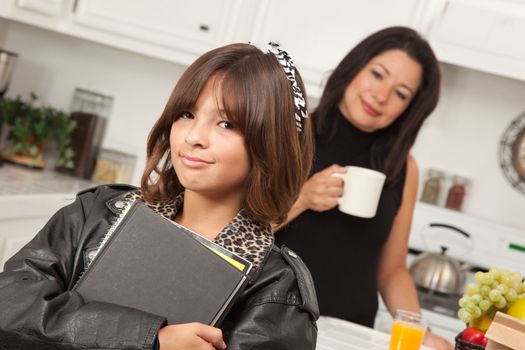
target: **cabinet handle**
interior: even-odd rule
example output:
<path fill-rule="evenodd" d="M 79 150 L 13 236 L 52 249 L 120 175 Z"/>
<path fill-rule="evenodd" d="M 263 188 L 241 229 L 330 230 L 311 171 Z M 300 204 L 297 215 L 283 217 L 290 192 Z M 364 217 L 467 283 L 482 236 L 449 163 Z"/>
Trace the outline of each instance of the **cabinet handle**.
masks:
<path fill-rule="evenodd" d="M 429 226 L 432 227 L 438 227 L 447 228 L 457 232 L 463 235 L 467 238 L 471 238 L 470 234 L 463 230 L 459 228 L 452 225 L 440 223 L 430 223 Z"/>
<path fill-rule="evenodd" d="M 76 13 L 77 10 L 78 0 L 74 0 L 73 5 L 72 12 L 75 13 Z"/>
<path fill-rule="evenodd" d="M 444 8 L 443 6 L 442 15 L 443 15 L 447 12 L 450 4 L 450 1 L 447 1 L 445 4 Z"/>
<path fill-rule="evenodd" d="M 210 30 L 208 29 L 210 29 L 208 25 L 202 24 L 199 27 L 199 29 L 202 31 L 206 31 L 206 32 Z"/>

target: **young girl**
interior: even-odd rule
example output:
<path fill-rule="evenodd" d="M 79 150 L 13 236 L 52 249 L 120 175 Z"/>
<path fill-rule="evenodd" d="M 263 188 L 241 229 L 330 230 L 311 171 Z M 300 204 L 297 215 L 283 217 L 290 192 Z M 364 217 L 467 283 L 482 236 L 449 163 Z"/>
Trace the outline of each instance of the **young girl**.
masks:
<path fill-rule="evenodd" d="M 315 321 L 318 316 L 316 297 L 309 273 L 298 257 L 285 247 L 279 249 L 274 246 L 270 223 L 283 221 L 309 172 L 312 156 L 311 125 L 306 117 L 303 84 L 287 54 L 272 44 L 267 54 L 249 44 L 234 44 L 210 51 L 199 58 L 186 70 L 175 87 L 161 116 L 150 133 L 147 148 L 148 158 L 140 189 L 122 185 L 101 186 L 81 192 L 74 203 L 59 210 L 33 240 L 7 262 L 0 278 L 0 349 L 225 349 L 315 349 L 317 331 Z M 83 270 L 93 260 L 93 254 L 121 208 L 128 200 L 140 200 L 162 215 L 200 234 L 251 261 L 254 267 L 250 273 L 250 281 L 218 329 L 199 323 L 167 325 L 164 315 L 155 315 L 117 305 L 94 302 L 86 303 L 78 293 L 71 290 Z"/>

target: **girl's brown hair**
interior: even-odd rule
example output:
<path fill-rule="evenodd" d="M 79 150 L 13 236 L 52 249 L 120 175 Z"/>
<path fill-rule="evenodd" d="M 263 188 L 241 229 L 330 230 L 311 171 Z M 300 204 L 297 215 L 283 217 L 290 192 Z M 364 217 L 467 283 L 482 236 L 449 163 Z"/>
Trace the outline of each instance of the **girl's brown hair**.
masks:
<path fill-rule="evenodd" d="M 270 53 L 265 53 L 250 44 L 232 44 L 209 51 L 197 59 L 183 74 L 177 83 L 162 113 L 149 134 L 147 145 L 147 164 L 141 180 L 141 190 L 147 202 L 158 202 L 172 199 L 184 190 L 178 179 L 171 162 L 170 147 L 170 132 L 172 124 L 181 113 L 190 110 L 195 104 L 206 82 L 213 77 L 219 77 L 222 91 L 222 101 L 226 115 L 243 134 L 250 159 L 251 168 L 246 180 L 243 208 L 251 218 L 263 223 L 279 223 L 283 222 L 309 173 L 313 154 L 312 128 L 309 119 L 305 120 L 301 133 L 297 131 L 294 118 L 295 108 L 291 84 L 274 55 Z M 303 92 L 305 91 L 300 75 L 296 71 L 296 78 Z"/>
<path fill-rule="evenodd" d="M 371 162 L 373 167 L 387 174 L 387 182 L 392 183 L 399 179 L 405 166 L 405 161 L 408 154 L 424 121 L 435 108 L 439 99 L 441 77 L 438 62 L 429 44 L 415 31 L 406 27 L 390 27 L 374 33 L 363 40 L 345 56 L 329 77 L 320 101 L 314 113 L 315 138 L 320 142 L 330 142 L 337 128 L 337 109 L 346 88 L 354 78 L 372 58 L 386 51 L 393 50 L 402 50 L 410 57 L 420 64 L 423 70 L 421 83 L 415 95 L 410 104 L 397 120 L 388 127 L 377 132 L 378 136 L 372 145 Z"/>

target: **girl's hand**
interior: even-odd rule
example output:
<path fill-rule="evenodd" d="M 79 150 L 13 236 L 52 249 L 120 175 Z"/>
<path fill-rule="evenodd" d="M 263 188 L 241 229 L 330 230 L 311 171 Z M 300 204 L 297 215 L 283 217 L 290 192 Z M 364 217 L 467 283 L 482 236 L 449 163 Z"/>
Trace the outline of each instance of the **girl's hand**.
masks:
<path fill-rule="evenodd" d="M 160 329 L 158 336 L 160 346 L 160 350 L 203 350 L 226 349 L 226 345 L 222 336 L 222 331 L 218 328 L 213 327 L 200 323 L 194 322 L 196 323 L 191 323 L 172 325 L 166 326 Z"/>
<path fill-rule="evenodd" d="M 298 200 L 304 208 L 319 212 L 330 210 L 336 206 L 338 198 L 342 195 L 344 182 L 341 178 L 333 176 L 334 173 L 346 173 L 346 169 L 340 165 L 334 164 L 329 167 L 321 171 L 316 173 L 306 181 L 301 190 Z"/>

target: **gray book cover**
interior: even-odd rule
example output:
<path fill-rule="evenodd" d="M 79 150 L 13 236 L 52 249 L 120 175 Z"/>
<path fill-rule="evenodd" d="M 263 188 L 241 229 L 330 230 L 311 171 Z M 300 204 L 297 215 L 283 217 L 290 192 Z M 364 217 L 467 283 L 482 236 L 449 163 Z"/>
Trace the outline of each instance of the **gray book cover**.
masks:
<path fill-rule="evenodd" d="M 196 240 L 195 234 L 187 231 L 153 211 L 139 200 L 129 205 L 115 224 L 109 231 L 93 261 L 79 279 L 73 289 L 80 293 L 86 302 L 95 301 L 106 302 L 134 308 L 168 318 L 168 324 L 199 322 L 217 326 L 231 306 L 247 281 L 246 274 L 252 265 L 236 255 L 236 261 L 242 261 L 248 268 L 240 268 L 223 257 L 232 253 L 200 236 Z"/>

